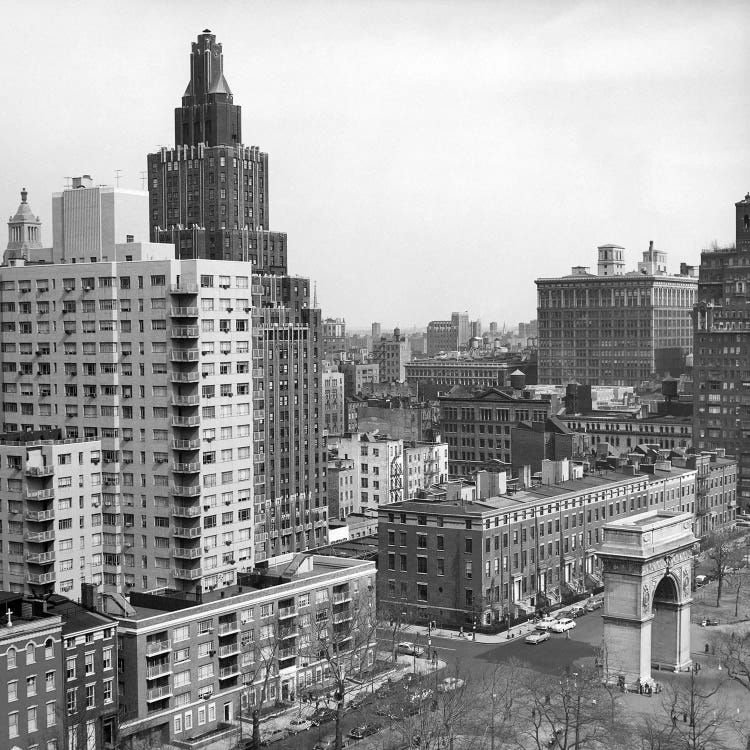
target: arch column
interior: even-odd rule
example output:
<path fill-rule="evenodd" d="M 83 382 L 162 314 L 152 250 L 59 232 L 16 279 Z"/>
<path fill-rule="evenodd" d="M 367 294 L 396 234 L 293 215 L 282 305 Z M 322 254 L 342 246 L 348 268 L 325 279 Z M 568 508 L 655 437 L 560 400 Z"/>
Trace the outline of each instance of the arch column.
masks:
<path fill-rule="evenodd" d="M 603 564 L 604 596 L 604 668 L 610 678 L 624 678 L 626 682 L 651 682 L 652 665 L 676 671 L 690 666 L 690 625 L 692 557 L 692 546 L 695 541 L 692 531 L 692 514 L 654 510 L 605 525 L 603 541 L 597 552 Z"/>

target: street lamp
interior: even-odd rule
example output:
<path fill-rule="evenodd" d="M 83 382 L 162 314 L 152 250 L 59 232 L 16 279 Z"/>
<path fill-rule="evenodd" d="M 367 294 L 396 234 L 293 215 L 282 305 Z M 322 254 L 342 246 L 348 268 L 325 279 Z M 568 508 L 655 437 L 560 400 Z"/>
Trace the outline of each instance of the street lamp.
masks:
<path fill-rule="evenodd" d="M 476 636 L 477 622 L 476 613 L 473 618 L 472 631 L 472 640 L 476 642 Z"/>

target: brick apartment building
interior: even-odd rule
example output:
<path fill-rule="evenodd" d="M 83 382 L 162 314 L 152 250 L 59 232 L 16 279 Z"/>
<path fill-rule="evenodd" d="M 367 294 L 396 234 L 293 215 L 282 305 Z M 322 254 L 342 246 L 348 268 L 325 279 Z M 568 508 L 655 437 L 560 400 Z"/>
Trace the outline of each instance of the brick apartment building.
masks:
<path fill-rule="evenodd" d="M 378 509 L 378 602 L 411 622 L 431 621 L 456 627 L 498 622 L 581 593 L 601 585 L 595 545 L 602 541 L 602 526 L 609 521 L 653 508 L 696 513 L 698 469 L 676 465 L 662 457 L 652 464 L 612 460 L 592 472 L 566 462 L 546 462 L 541 482 L 528 482 L 518 490 L 516 481 L 506 482 L 504 474 L 479 473 L 476 484 L 456 480 L 426 491 L 421 497 Z M 731 523 L 735 513 L 727 504 L 721 512 L 723 523 Z M 729 494 L 733 489 L 729 468 L 724 487 Z"/>

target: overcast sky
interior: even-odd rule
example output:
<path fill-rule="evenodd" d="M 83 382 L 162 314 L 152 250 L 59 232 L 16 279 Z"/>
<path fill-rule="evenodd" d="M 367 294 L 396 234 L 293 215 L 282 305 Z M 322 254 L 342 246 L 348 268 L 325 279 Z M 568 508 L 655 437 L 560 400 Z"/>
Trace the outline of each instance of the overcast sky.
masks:
<path fill-rule="evenodd" d="M 29 188 L 31 207 L 44 221 L 43 240 L 51 244 L 51 192 L 62 189 L 65 177 L 89 172 L 97 182 L 113 184 L 115 168 L 122 170 L 121 187 L 139 188 L 148 152 L 173 144 L 173 114 L 188 80 L 190 43 L 206 27 L 224 44 L 225 74 L 243 114 L 243 140 L 269 153 L 271 227 L 288 233 L 290 271 L 317 280 L 319 301 L 325 316 L 345 317 L 352 328 L 376 320 L 405 328 L 449 317 L 452 310 L 511 325 L 536 317 L 536 277 L 566 274 L 572 265 L 596 265 L 596 245 L 612 242 L 625 246 L 627 266 L 634 267 L 651 240 L 669 253 L 670 267 L 699 262 L 699 251 L 711 241 L 733 241 L 733 204 L 750 190 L 750 85 L 750 2 L 507 2 L 368 0 L 286 2 L 204 1 L 34 2 L 4 3 L 2 162 L 1 197 L 7 216 L 15 212 L 21 186 Z"/>

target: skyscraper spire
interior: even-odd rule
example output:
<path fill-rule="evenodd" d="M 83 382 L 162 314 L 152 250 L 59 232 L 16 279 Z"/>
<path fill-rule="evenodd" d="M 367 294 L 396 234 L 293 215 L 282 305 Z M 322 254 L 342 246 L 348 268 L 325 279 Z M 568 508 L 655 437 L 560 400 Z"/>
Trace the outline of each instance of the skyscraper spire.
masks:
<path fill-rule="evenodd" d="M 241 108 L 233 103 L 233 96 L 223 73 L 223 56 L 222 45 L 216 42 L 216 36 L 206 29 L 198 37 L 197 42 L 193 42 L 190 60 L 190 79 L 182 99 L 182 107 L 175 109 L 175 144 L 196 146 L 200 143 L 210 146 L 233 145 L 241 143 Z"/>

